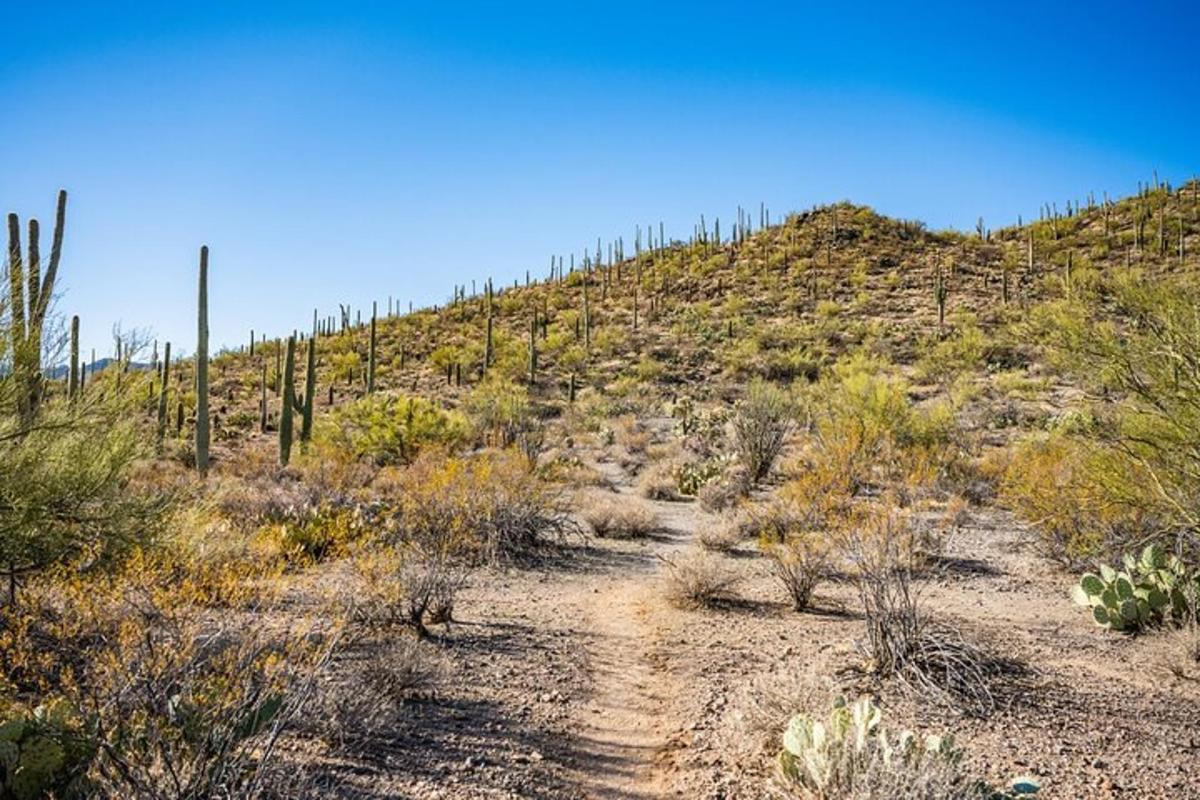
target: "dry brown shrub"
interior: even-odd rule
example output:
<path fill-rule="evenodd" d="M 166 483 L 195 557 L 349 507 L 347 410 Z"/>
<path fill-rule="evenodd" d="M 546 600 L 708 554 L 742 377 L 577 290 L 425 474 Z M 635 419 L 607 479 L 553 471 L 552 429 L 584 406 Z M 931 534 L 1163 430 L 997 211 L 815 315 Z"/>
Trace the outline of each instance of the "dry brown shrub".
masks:
<path fill-rule="evenodd" d="M 678 607 L 692 609 L 713 607 L 731 598 L 731 591 L 741 579 L 723 559 L 703 551 L 693 551 L 686 554 L 671 558 L 660 556 L 665 566 L 665 588 L 667 600 Z"/>
<path fill-rule="evenodd" d="M 594 498 L 582 512 L 582 517 L 595 535 L 603 538 L 624 539 L 643 538 L 659 530 L 658 516 L 652 511 L 629 499 L 610 498 Z"/>

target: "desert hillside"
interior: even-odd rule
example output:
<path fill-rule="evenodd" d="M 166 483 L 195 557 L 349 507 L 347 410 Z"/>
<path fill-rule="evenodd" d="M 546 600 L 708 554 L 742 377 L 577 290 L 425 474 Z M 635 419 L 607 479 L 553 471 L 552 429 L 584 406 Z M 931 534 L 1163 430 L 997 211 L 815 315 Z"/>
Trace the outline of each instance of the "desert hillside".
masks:
<path fill-rule="evenodd" d="M 209 353 L 207 279 L 221 273 L 220 254 L 203 251 L 197 264 L 199 353 L 180 359 L 144 333 L 127 333 L 95 364 L 78 349 L 78 324 L 47 311 L 71 228 L 64 192 L 49 244 L 11 215 L 0 376 L 0 665 L 0 797 L 685 798 L 1181 798 L 1200 796 L 1200 316 L 1200 182 L 1171 185 L 1154 178 L 1123 199 L 1087 195 L 1008 227 L 939 232 L 847 202 L 780 216 L 763 208 L 672 234 L 655 225 L 504 281 L 485 273 L 447 290 L 438 308 L 411 309 L 385 294 L 370 308 L 297 309 L 294 331 L 247 330 L 245 345 Z"/>

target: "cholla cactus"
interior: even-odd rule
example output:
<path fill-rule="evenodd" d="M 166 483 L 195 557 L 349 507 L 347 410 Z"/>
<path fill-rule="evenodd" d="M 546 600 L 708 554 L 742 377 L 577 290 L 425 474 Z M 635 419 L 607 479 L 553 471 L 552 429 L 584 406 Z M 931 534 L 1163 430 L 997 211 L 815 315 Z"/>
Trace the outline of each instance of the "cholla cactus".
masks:
<path fill-rule="evenodd" d="M 1130 631 L 1162 623 L 1168 614 L 1178 619 L 1186 615 L 1200 591 L 1200 574 L 1191 573 L 1176 556 L 1167 554 L 1158 545 L 1148 545 L 1137 558 L 1130 554 L 1124 556 L 1121 571 L 1106 564 L 1100 566 L 1099 573 L 1085 573 L 1078 584 L 1072 588 L 1072 596 L 1077 604 L 1090 608 L 1096 624 L 1119 631 Z"/>

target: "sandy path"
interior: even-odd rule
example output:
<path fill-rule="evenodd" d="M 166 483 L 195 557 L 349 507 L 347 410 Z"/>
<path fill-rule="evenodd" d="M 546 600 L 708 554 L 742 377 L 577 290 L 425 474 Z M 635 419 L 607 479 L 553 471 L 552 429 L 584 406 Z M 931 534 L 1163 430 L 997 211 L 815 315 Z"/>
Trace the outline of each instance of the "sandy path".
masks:
<path fill-rule="evenodd" d="M 595 576 L 581 585 L 574 599 L 582 610 L 580 625 L 589 635 L 587 657 L 594 689 L 585 701 L 577 704 L 574 715 L 578 739 L 578 780 L 585 797 L 627 800 L 668 796 L 670 775 L 675 769 L 673 752 L 683 726 L 675 711 L 676 699 L 686 688 L 667 667 L 671 655 L 663 635 L 676 611 L 664 602 L 661 591 L 662 563 L 658 558 L 686 547 L 694 536 L 698 512 L 692 504 L 649 501 L 634 494 L 628 477 L 613 464 L 600 465 L 613 483 L 622 502 L 653 508 L 664 530 L 653 538 L 638 545 L 638 569 Z"/>

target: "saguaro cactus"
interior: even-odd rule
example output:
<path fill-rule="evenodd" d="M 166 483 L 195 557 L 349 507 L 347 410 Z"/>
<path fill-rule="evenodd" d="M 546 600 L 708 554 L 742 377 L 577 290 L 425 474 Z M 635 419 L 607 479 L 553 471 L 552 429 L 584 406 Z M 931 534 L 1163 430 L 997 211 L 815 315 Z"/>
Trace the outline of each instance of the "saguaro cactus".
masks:
<path fill-rule="evenodd" d="M 165 433 L 167 423 L 170 368 L 170 342 L 165 342 L 161 373 L 161 383 L 157 411 L 157 441 L 159 448 L 161 448 Z"/>
<path fill-rule="evenodd" d="M 315 388 L 315 339 L 310 339 L 308 350 L 308 362 L 304 396 L 297 397 L 294 386 L 296 336 L 294 334 L 287 339 L 284 359 L 282 383 L 282 398 L 279 422 L 279 464 L 285 468 L 289 463 L 293 443 L 294 429 L 293 414 L 299 412 L 302 416 L 300 440 L 304 442 L 311 437 L 313 402 Z"/>
<path fill-rule="evenodd" d="M 80 374 L 79 359 L 79 343 L 80 319 L 78 315 L 74 315 L 71 322 L 70 333 L 69 367 L 68 380 L 68 396 L 72 401 L 78 396 L 80 389 L 79 378 Z"/>
<path fill-rule="evenodd" d="M 373 303 L 372 314 L 370 324 L 370 331 L 368 360 L 367 383 L 366 389 L 368 394 L 373 393 L 375 388 L 376 358 L 377 312 L 375 305 Z"/>
<path fill-rule="evenodd" d="M 60 261 L 67 195 L 66 190 L 60 190 L 57 201 L 56 216 L 50 256 L 45 275 L 41 276 L 40 243 L 40 228 L 36 219 L 28 220 L 28 264 L 23 263 L 20 240 L 20 224 L 17 214 L 8 214 L 8 264 L 11 372 L 16 388 L 16 407 L 22 430 L 32 426 L 37 416 L 43 393 L 43 382 L 41 358 L 43 329 Z"/>
<path fill-rule="evenodd" d="M 945 307 L 947 291 L 943 274 L 941 262 L 939 261 L 937 267 L 935 282 L 935 297 L 937 306 L 938 322 L 938 332 L 940 336 L 944 330 Z"/>
<path fill-rule="evenodd" d="M 537 361 L 536 335 L 537 331 L 537 315 L 536 310 L 530 322 L 528 347 L 529 369 L 529 382 L 531 386 L 536 383 Z"/>
<path fill-rule="evenodd" d="M 196 352 L 196 392 L 197 398 L 195 436 L 195 454 L 197 470 L 202 477 L 206 476 L 209 464 L 210 427 L 208 395 L 209 386 L 208 375 L 208 355 L 209 335 L 208 312 L 208 246 L 202 246 L 200 252 L 198 291 L 198 336 Z"/>

